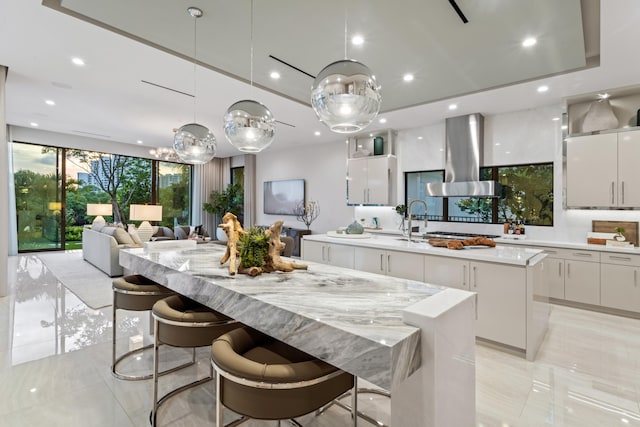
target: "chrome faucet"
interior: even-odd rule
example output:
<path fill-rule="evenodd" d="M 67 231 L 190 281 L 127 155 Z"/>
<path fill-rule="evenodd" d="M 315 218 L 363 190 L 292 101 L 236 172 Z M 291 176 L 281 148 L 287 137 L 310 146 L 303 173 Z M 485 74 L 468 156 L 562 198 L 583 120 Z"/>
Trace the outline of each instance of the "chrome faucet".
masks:
<path fill-rule="evenodd" d="M 427 205 L 425 201 L 420 199 L 416 199 L 411 201 L 409 205 L 407 210 L 408 216 L 408 242 L 410 243 L 412 240 L 412 206 L 417 202 L 422 203 L 424 206 L 424 219 L 425 231 L 428 224 L 427 215 Z"/>

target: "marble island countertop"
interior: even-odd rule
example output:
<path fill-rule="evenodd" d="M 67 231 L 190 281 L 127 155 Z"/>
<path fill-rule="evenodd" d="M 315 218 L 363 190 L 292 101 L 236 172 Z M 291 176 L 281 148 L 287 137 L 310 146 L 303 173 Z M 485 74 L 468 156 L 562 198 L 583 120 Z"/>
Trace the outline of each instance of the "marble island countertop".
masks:
<path fill-rule="evenodd" d="M 226 249 L 223 245 L 205 244 L 193 249 L 168 249 L 153 252 L 138 247 L 120 251 L 120 262 L 125 268 L 143 275 L 248 325 L 258 329 L 387 389 L 396 381 L 402 381 L 420 365 L 420 330 L 403 322 L 403 310 L 416 304 L 443 294 L 448 298 L 455 292 L 463 292 L 465 297 L 471 293 L 434 286 L 418 282 L 314 263 L 308 263 L 308 270 L 296 270 L 290 273 L 275 272 L 253 278 L 242 274 L 230 276 L 227 265 L 220 266 L 219 261 Z M 336 348 L 344 348 L 341 352 L 330 351 Z"/>
<path fill-rule="evenodd" d="M 425 240 L 420 239 L 416 241 L 408 242 L 406 238 L 399 236 L 388 236 L 371 233 L 369 238 L 352 238 L 330 234 L 304 235 L 304 240 L 328 243 L 342 244 L 359 247 L 376 248 L 382 249 L 449 257 L 506 264 L 526 266 L 530 260 L 543 251 L 538 249 L 502 246 L 474 248 L 467 248 L 460 250 L 453 250 L 429 245 Z"/>

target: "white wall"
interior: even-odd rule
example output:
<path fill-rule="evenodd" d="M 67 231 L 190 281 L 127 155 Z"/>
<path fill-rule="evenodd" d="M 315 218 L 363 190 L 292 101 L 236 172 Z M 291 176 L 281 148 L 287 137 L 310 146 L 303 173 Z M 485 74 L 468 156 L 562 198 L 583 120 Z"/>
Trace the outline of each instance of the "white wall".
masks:
<path fill-rule="evenodd" d="M 353 207 L 346 206 L 346 158 L 347 148 L 344 141 L 313 146 L 307 145 L 301 148 L 281 150 L 272 149 L 258 154 L 256 160 L 256 225 L 269 225 L 279 219 L 284 220 L 285 226 L 306 229 L 305 224 L 296 220 L 295 216 L 281 215 L 268 215 L 263 213 L 263 183 L 267 181 L 304 178 L 306 201 L 318 201 L 320 208 L 320 216 L 311 224 L 311 230 L 315 233 L 324 232 L 348 225 L 353 219 Z"/>

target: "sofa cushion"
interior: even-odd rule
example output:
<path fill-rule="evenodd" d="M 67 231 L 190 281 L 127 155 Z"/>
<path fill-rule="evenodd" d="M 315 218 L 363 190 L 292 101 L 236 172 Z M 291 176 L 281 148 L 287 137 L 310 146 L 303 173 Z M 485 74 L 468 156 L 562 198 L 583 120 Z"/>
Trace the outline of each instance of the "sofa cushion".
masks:
<path fill-rule="evenodd" d="M 93 231 L 100 232 L 106 225 L 106 223 L 103 223 L 100 222 L 92 224 L 91 228 Z"/>
<path fill-rule="evenodd" d="M 126 244 L 133 245 L 134 242 L 130 235 L 123 228 L 117 227 L 105 227 L 99 232 L 113 236 L 116 240 L 118 244 Z"/>

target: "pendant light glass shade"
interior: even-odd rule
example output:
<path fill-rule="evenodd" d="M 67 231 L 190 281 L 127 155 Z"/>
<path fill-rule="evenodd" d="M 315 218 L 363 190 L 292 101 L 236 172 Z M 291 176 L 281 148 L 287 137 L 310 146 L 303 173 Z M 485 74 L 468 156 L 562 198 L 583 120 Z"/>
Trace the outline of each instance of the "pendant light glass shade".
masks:
<path fill-rule="evenodd" d="M 380 110 L 381 102 L 381 96 L 374 76 L 366 65 L 354 60 L 345 59 L 330 64 L 323 69 L 317 76 L 312 87 L 311 96 L 311 104 L 319 120 L 327 126 L 334 132 L 341 133 L 351 133 L 360 131 L 369 125 L 375 118 Z"/>
<path fill-rule="evenodd" d="M 271 144 L 275 135 L 275 121 L 269 109 L 264 105 L 256 101 L 250 100 L 242 100 L 231 105 L 228 109 L 224 117 L 224 130 L 227 140 L 239 150 L 243 152 L 252 153 L 260 152 Z"/>
<path fill-rule="evenodd" d="M 184 125 L 177 130 L 174 137 L 174 149 L 179 158 L 186 163 L 195 164 L 203 164 L 208 162 L 216 155 L 216 139 L 212 132 L 207 127 L 194 123 Z"/>

